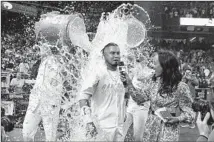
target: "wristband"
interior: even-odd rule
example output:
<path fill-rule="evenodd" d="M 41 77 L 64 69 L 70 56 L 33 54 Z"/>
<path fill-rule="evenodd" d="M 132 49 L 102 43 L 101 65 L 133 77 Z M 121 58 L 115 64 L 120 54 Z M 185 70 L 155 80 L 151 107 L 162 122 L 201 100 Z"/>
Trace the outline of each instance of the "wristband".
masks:
<path fill-rule="evenodd" d="M 91 111 L 90 107 L 86 106 L 83 106 L 81 109 L 81 115 L 84 123 L 86 124 L 92 122 L 93 122 L 91 116 Z"/>
<path fill-rule="evenodd" d="M 82 116 L 86 115 L 90 115 L 91 114 L 91 110 L 89 106 L 83 106 L 81 109 L 81 114 Z"/>
<path fill-rule="evenodd" d="M 93 122 L 91 116 L 87 115 L 86 114 L 83 118 L 84 125 L 85 124 L 87 124 Z"/>

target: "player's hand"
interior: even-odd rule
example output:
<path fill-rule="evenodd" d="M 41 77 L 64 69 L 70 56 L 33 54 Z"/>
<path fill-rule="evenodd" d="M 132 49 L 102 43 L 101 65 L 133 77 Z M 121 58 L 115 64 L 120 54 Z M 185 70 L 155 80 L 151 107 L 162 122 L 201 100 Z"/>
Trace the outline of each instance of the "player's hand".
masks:
<path fill-rule="evenodd" d="M 179 119 L 176 117 L 167 117 L 164 119 L 168 120 L 166 122 L 166 125 L 170 124 L 168 125 L 172 124 L 179 123 Z"/>
<path fill-rule="evenodd" d="M 129 76 L 126 72 L 122 72 L 121 74 L 120 72 L 120 78 L 122 82 L 126 82 L 127 86 L 132 84 L 132 81 Z"/>
<path fill-rule="evenodd" d="M 191 71 L 186 71 L 184 77 L 185 78 L 188 80 L 191 80 L 192 76 L 192 75 Z"/>
<path fill-rule="evenodd" d="M 133 99 L 138 105 L 143 106 L 145 102 L 145 100 L 144 96 L 140 95 L 141 94 L 136 94 L 136 96 L 132 96 Z"/>
<path fill-rule="evenodd" d="M 208 124 L 207 126 L 207 121 L 208 121 L 210 117 L 210 113 L 208 112 L 205 116 L 203 120 L 201 120 L 201 112 L 199 112 L 198 115 L 196 123 L 198 127 L 199 133 L 201 135 L 203 135 L 207 137 L 209 136 L 209 132 L 210 130 Z"/>

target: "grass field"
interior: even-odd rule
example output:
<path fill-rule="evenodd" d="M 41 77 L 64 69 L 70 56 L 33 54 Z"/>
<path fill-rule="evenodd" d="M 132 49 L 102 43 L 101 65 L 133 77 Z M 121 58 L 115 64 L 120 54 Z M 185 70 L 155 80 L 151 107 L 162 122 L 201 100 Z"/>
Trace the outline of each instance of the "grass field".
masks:
<path fill-rule="evenodd" d="M 197 128 L 192 129 L 186 128 L 181 128 L 180 139 L 179 141 L 186 141 L 184 142 L 191 141 L 196 141 L 196 140 L 198 136 L 198 132 Z M 22 134 L 22 129 L 18 128 L 16 128 L 11 132 L 6 134 L 9 136 L 10 141 L 23 141 Z M 45 135 L 43 130 L 38 130 L 38 131 L 35 137 L 35 141 L 44 141 L 45 139 Z"/>

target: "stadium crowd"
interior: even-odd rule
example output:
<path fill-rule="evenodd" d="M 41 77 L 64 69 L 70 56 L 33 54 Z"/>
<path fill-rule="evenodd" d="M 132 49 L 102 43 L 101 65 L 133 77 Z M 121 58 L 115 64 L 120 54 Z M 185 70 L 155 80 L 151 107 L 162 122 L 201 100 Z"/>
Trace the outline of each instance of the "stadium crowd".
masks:
<path fill-rule="evenodd" d="M 164 13 L 170 18 L 177 17 L 181 17 L 198 18 L 213 18 L 214 16 L 214 3 L 210 1 L 211 2 L 201 2 L 199 1 L 193 2 L 194 1 L 188 3 L 188 4 L 180 2 L 175 6 L 173 3 L 173 2 L 168 5 L 167 4 L 164 8 Z"/>

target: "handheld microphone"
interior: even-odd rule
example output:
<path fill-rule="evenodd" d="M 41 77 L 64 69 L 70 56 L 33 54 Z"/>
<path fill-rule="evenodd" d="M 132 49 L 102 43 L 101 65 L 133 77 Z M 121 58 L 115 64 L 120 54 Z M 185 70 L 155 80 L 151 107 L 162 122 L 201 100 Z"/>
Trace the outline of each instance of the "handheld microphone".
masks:
<path fill-rule="evenodd" d="M 122 75 L 125 75 L 126 69 L 126 67 L 123 61 L 120 61 L 118 64 L 119 70 Z M 127 82 L 125 81 L 123 81 L 123 85 L 126 86 L 127 84 Z"/>

